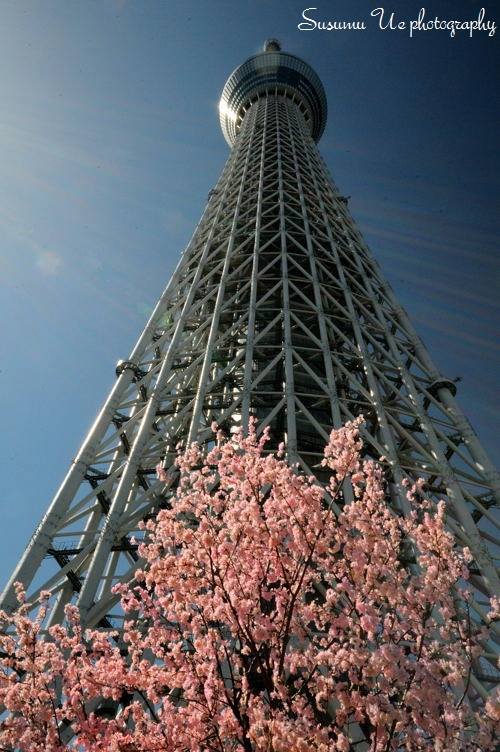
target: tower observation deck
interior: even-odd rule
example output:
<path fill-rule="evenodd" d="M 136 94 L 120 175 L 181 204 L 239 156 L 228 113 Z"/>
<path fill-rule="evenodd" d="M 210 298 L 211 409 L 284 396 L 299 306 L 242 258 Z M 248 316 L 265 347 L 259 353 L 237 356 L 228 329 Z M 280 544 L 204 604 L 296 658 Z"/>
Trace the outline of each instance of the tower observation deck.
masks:
<path fill-rule="evenodd" d="M 448 525 L 459 543 L 472 551 L 473 619 L 485 619 L 485 597 L 500 590 L 497 570 L 500 479 L 455 399 L 456 385 L 439 372 L 351 218 L 346 201 L 333 182 L 316 147 L 327 121 L 327 103 L 322 83 L 310 66 L 269 39 L 263 52 L 249 58 L 231 74 L 220 97 L 220 127 L 231 149 L 220 178 L 210 193 L 202 217 L 166 288 L 129 357 L 117 364 L 115 383 L 55 497 L 33 535 L 2 596 L 3 609 L 15 607 L 14 581 L 26 583 L 28 599 L 34 601 L 41 590 L 51 591 L 50 624 L 62 620 L 65 603 L 78 602 L 85 624 L 119 628 L 122 619 L 113 585 L 131 579 L 140 562 L 135 541 L 143 535 L 138 525 L 167 505 L 177 478 L 174 463 L 178 444 L 211 443 L 213 420 L 228 432 L 256 417 L 260 430 L 269 425 L 273 447 L 284 440 L 288 460 L 321 481 L 320 459 L 331 430 L 363 413 L 365 451 L 377 460 L 383 456 L 391 501 L 398 514 L 409 513 L 403 482 L 423 476 L 430 499 L 446 499 Z M 471 681 L 471 692 L 484 697 L 495 681 L 495 643 L 491 642 Z M 171 470 L 168 484 L 158 481 L 155 468 L 159 462 Z"/>
<path fill-rule="evenodd" d="M 325 128 L 327 117 L 327 103 L 323 86 L 318 76 L 309 65 L 296 56 L 282 52 L 279 42 L 273 39 L 265 43 L 264 52 L 253 56 L 231 74 L 223 90 L 219 105 L 221 129 L 229 146 L 233 146 L 245 115 L 249 108 L 260 99 L 276 95 L 290 99 L 301 112 L 314 140 L 318 142 Z"/>

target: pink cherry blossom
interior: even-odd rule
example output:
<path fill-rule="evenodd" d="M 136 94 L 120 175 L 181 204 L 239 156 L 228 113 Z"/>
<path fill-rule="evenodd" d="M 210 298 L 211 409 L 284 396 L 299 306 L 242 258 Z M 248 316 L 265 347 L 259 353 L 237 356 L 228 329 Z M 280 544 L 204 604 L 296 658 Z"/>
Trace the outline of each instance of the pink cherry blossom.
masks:
<path fill-rule="evenodd" d="M 178 457 L 179 479 L 171 506 L 143 525 L 147 537 L 138 548 L 147 565 L 136 573 L 135 583 L 118 587 L 126 617 L 121 645 L 116 634 L 82 629 L 76 607 L 66 608 L 66 624 L 43 630 L 48 593 L 43 593 L 36 618 L 30 619 L 23 588 L 18 587 L 19 609 L 14 615 L 0 613 L 0 701 L 6 709 L 0 728 L 0 749 L 24 752 L 79 750 L 97 752 L 354 752 L 356 738 L 373 752 L 436 750 L 447 752 L 485 752 L 496 749 L 500 713 L 498 697 L 492 694 L 485 702 L 473 695 L 469 674 L 487 636 L 477 628 L 460 589 L 467 574 L 468 552 L 460 552 L 445 526 L 445 507 L 423 500 L 422 482 L 408 481 L 407 491 L 413 514 L 402 519 L 387 505 L 382 468 L 370 459 L 363 459 L 358 419 L 330 435 L 322 467 L 332 473 L 326 489 L 285 463 L 282 450 L 276 456 L 266 452 L 267 430 L 259 438 L 253 422 L 247 436 L 237 432 L 227 441 L 215 425 L 216 444 L 206 453 L 195 444 Z M 342 491 L 350 478 L 355 500 L 344 506 Z M 492 599 L 488 619 L 499 619 L 498 600 Z M 174 484 L 174 478 L 158 467 L 159 480 Z"/>

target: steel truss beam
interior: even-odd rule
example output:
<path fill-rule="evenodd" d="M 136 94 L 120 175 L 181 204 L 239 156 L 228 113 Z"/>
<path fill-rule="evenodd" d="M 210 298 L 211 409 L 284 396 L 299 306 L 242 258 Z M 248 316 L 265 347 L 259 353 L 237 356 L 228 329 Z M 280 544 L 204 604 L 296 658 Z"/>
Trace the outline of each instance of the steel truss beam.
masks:
<path fill-rule="evenodd" d="M 498 592 L 499 478 L 455 400 L 455 385 L 438 371 L 360 235 L 319 154 L 303 112 L 291 97 L 267 92 L 247 108 L 232 151 L 185 253 L 129 358 L 117 366 L 117 380 L 52 503 L 32 537 L 3 595 L 3 608 L 14 608 L 13 582 L 25 582 L 31 600 L 43 589 L 53 593 L 51 623 L 62 620 L 64 604 L 78 601 L 87 625 L 119 626 L 122 618 L 112 588 L 117 582 L 130 580 L 139 562 L 135 540 L 141 540 L 140 522 L 166 505 L 170 490 L 155 477 L 156 464 L 172 465 L 177 447 L 191 441 L 210 442 L 212 420 L 228 431 L 255 416 L 261 428 L 270 425 L 273 447 L 284 439 L 289 460 L 323 480 L 318 464 L 330 429 L 362 413 L 367 454 L 378 459 L 383 454 L 393 505 L 402 514 L 409 513 L 402 480 L 424 476 L 431 498 L 448 502 L 448 524 L 461 545 L 468 546 L 473 554 L 474 613 L 478 621 L 485 620 L 485 596 Z M 472 691 L 484 697 L 495 680 L 493 657 L 498 647 L 494 635 L 476 669 Z"/>

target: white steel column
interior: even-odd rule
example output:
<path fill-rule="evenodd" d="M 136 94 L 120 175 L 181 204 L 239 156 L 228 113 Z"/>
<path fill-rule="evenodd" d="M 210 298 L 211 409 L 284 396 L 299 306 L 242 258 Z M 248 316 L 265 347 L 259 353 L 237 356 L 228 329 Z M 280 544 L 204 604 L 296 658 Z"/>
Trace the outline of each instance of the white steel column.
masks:
<path fill-rule="evenodd" d="M 120 629 L 123 619 L 112 590 L 117 581 L 130 581 L 139 562 L 131 538 L 141 539 L 140 523 L 171 503 L 176 483 L 175 472 L 167 485 L 156 480 L 156 464 L 172 469 L 176 448 L 197 439 L 203 448 L 212 442 L 211 423 L 215 420 L 227 434 L 235 427 L 247 429 L 250 416 L 257 416 L 260 430 L 269 425 L 271 451 L 284 440 L 288 459 L 323 482 L 327 479 L 319 461 L 331 429 L 363 413 L 365 454 L 378 460 L 383 453 L 391 500 L 400 515 L 410 512 L 402 482 L 423 476 L 431 501 L 448 501 L 448 524 L 460 545 L 469 545 L 473 554 L 471 609 L 476 620 L 486 622 L 487 596 L 498 591 L 499 513 L 500 478 L 454 398 L 455 385 L 439 373 L 359 232 L 316 147 L 326 123 L 327 105 L 321 81 L 307 63 L 280 50 L 276 42 L 232 72 L 223 90 L 220 108 L 221 128 L 232 150 L 216 186 L 210 191 L 201 221 L 129 359 L 118 364 L 117 380 L 43 520 L 37 528 L 4 593 L 2 607 L 15 608 L 13 584 L 18 579 L 27 586 L 28 600 L 35 600 L 42 588 L 51 592 L 50 623 L 62 620 L 65 603 L 79 601 L 85 625 Z M 497 646 L 491 641 L 471 680 L 471 698 L 485 697 L 495 680 L 492 656 Z M 346 486 L 342 503 L 352 498 Z"/>

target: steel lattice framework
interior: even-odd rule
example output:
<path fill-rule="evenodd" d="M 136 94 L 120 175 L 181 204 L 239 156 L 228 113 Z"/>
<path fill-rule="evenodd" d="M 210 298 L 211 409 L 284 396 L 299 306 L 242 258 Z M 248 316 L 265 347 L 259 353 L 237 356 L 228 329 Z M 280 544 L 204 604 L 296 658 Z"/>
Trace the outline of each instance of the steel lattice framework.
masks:
<path fill-rule="evenodd" d="M 87 625 L 116 626 L 121 618 L 112 586 L 131 579 L 139 563 L 135 538 L 141 538 L 138 523 L 156 513 L 168 500 L 168 487 L 156 479 L 155 465 L 172 466 L 178 444 L 212 441 L 211 421 L 227 429 L 248 423 L 249 416 L 256 416 L 261 430 L 269 424 L 274 444 L 284 439 L 289 460 L 321 480 L 319 462 L 331 429 L 362 413 L 367 421 L 363 432 L 368 454 L 384 457 L 392 502 L 402 515 L 409 511 L 401 481 L 424 476 L 430 497 L 448 501 L 448 524 L 458 541 L 473 552 L 474 616 L 483 621 L 487 595 L 499 592 L 496 502 L 500 491 L 500 479 L 455 400 L 455 385 L 438 371 L 361 236 L 316 147 L 326 120 L 326 102 L 321 82 L 305 62 L 282 52 L 274 41 L 231 74 L 221 100 L 221 125 L 232 150 L 193 236 L 129 359 L 117 364 L 117 380 L 50 507 L 36 530 L 3 595 L 3 607 L 14 607 L 13 584 L 17 579 L 28 585 L 28 598 L 34 601 L 41 589 L 53 592 L 51 623 L 62 620 L 65 603 L 78 600 Z M 495 646 L 492 640 L 471 681 L 475 693 L 484 697 L 492 684 Z"/>

